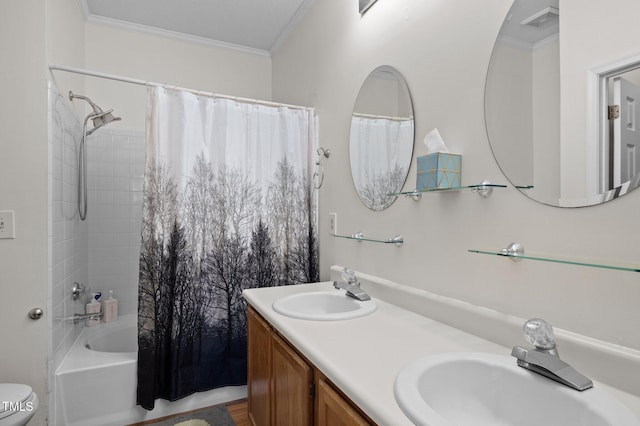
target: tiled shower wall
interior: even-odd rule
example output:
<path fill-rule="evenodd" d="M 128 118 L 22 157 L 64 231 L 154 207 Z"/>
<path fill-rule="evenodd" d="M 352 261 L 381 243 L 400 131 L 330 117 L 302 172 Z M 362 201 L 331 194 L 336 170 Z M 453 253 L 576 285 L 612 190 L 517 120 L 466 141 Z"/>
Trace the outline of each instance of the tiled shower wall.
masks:
<path fill-rule="evenodd" d="M 119 313 L 129 314 L 137 312 L 137 288 L 145 150 L 144 133 L 103 127 L 87 138 L 88 208 L 86 221 L 80 221 L 77 211 L 78 148 L 83 125 L 77 114 L 53 86 L 49 90 L 49 254 L 49 280 L 51 313 L 48 317 L 51 331 L 49 366 L 50 380 L 84 325 L 59 319 L 83 312 L 87 296 L 78 301 L 73 301 L 70 292 L 74 282 L 83 283 L 89 291 L 102 291 L 105 297 L 111 289 L 119 302 Z"/>
<path fill-rule="evenodd" d="M 49 161 L 49 212 L 48 216 L 49 226 L 49 285 L 50 313 L 48 317 L 50 330 L 49 363 L 50 384 L 55 370 L 80 332 L 80 327 L 74 325 L 72 321 L 60 320 L 70 317 L 77 312 L 83 312 L 84 306 L 81 301 L 72 301 L 71 290 L 74 282 L 84 283 L 88 282 L 88 227 L 85 222 L 81 222 L 77 214 L 77 149 L 82 130 L 82 126 L 76 114 L 54 87 L 49 87 L 49 129 L 48 133 Z"/>
<path fill-rule="evenodd" d="M 144 134 L 105 127 L 92 134 L 87 141 L 88 203 L 87 221 L 88 225 L 88 245 L 89 287 L 94 291 L 101 291 L 104 298 L 108 297 L 108 293 L 111 289 L 117 299 L 120 314 L 132 314 L 137 312 L 137 296 L 141 227 L 142 197 L 145 161 L 145 143 Z"/>

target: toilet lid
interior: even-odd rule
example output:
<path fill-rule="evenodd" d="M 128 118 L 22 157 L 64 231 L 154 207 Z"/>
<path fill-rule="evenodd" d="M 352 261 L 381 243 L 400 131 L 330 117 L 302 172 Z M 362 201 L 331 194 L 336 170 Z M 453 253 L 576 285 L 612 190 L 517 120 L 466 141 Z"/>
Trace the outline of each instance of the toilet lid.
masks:
<path fill-rule="evenodd" d="M 4 403 L 0 403 L 0 417 L 3 417 L 13 411 L 17 404 L 15 403 L 22 403 L 29 399 L 32 393 L 32 389 L 30 386 L 22 384 L 0 383 L 0 400 Z M 8 402 L 12 403 L 11 405 L 4 402 Z"/>

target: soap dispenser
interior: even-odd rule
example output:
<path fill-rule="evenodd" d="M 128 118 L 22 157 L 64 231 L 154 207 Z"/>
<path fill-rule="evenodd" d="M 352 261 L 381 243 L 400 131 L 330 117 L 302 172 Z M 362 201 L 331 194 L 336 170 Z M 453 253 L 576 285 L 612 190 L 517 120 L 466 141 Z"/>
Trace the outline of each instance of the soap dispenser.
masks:
<path fill-rule="evenodd" d="M 99 314 L 101 311 L 101 292 L 91 293 L 91 297 L 90 302 L 86 304 L 85 311 L 86 314 Z M 94 317 L 90 317 L 85 321 L 86 326 L 94 326 L 100 323 L 100 317 L 95 315 Z"/>
<path fill-rule="evenodd" d="M 110 289 L 108 298 L 102 302 L 103 306 L 103 321 L 108 322 L 113 321 L 117 319 L 118 311 L 118 300 L 113 297 L 113 291 Z"/>

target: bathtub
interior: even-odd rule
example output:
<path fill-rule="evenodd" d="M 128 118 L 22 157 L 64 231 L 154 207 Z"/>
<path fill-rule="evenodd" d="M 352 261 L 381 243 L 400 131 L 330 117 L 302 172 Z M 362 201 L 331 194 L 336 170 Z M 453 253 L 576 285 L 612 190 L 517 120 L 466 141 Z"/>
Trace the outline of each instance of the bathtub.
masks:
<path fill-rule="evenodd" d="M 137 369 L 137 315 L 121 315 L 115 322 L 103 323 L 93 327 L 84 327 L 79 336 L 55 374 L 55 389 L 56 409 L 54 425 L 81 426 L 122 425 L 149 420 L 243 398 L 247 395 L 246 386 L 229 387 L 198 393 L 174 402 L 158 400 L 154 410 L 148 411 L 136 405 Z"/>

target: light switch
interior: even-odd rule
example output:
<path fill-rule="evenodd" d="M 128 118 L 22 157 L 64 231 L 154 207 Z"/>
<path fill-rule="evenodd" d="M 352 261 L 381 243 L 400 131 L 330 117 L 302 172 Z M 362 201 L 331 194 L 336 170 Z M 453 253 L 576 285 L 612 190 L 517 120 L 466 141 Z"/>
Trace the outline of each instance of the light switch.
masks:
<path fill-rule="evenodd" d="M 15 211 L 0 211 L 0 239 L 11 239 L 15 238 L 14 212 Z"/>
<path fill-rule="evenodd" d="M 333 235 L 337 235 L 337 213 L 330 213 L 329 216 L 329 233 Z"/>

